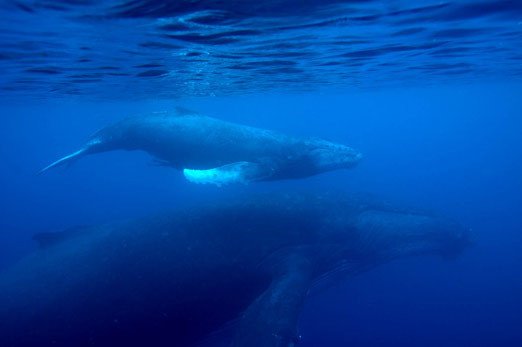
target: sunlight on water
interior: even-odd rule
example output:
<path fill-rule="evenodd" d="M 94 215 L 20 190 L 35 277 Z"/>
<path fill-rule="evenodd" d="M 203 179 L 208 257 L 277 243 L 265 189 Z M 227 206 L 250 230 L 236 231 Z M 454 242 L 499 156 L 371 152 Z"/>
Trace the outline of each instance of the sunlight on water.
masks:
<path fill-rule="evenodd" d="M 271 1 L 259 3 L 246 1 L 90 1 L 77 2 L 61 0 L 27 1 L 9 1 L 0 7 L 0 66 L 4 72 L 0 89 L 9 94 L 49 96 L 82 95 L 95 99 L 115 99 L 159 97 L 212 96 L 270 91 L 307 91 L 330 87 L 343 88 L 375 88 L 387 86 L 426 85 L 484 80 L 518 79 L 522 73 L 522 8 L 517 1 L 426 1 L 413 3 L 405 1 L 307 1 L 305 6 L 298 1 Z"/>

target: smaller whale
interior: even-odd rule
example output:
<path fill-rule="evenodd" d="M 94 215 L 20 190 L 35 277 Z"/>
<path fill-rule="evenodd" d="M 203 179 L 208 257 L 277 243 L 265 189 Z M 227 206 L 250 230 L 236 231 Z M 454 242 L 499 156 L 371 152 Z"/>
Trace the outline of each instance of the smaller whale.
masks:
<path fill-rule="evenodd" d="M 39 172 L 42 173 L 54 167 L 71 163 L 80 158 L 90 154 L 116 150 L 142 150 L 153 156 L 163 165 L 182 170 L 188 180 L 195 183 L 209 183 L 219 185 L 231 183 L 247 183 L 257 181 L 269 181 L 302 178 L 333 170 L 354 167 L 363 156 L 350 147 L 318 138 L 302 138 L 278 133 L 273 131 L 240 125 L 200 115 L 195 112 L 179 108 L 173 113 L 164 113 L 128 118 L 107 126 L 93 134 L 82 148 L 52 163 Z"/>

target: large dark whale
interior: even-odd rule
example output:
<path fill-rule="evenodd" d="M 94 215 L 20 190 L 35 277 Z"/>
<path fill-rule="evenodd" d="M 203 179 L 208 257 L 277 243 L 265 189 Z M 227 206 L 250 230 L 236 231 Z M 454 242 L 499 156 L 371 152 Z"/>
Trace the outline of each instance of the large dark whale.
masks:
<path fill-rule="evenodd" d="M 467 230 L 450 220 L 338 195 L 294 195 L 290 194 L 237 198 L 233 201 L 194 207 L 180 212 L 169 212 L 135 221 L 91 227 L 81 227 L 58 233 L 40 234 L 36 236 L 43 248 L 0 275 L 0 346 L 187 346 L 205 339 L 225 338 L 228 334 L 215 331 L 233 332 L 226 345 L 248 347 L 293 346 L 298 339 L 297 326 L 300 311 L 309 289 L 341 273 L 354 274 L 400 257 L 428 254 L 450 256 L 458 254 L 468 243 Z M 209 345 L 217 346 L 217 339 Z"/>
<path fill-rule="evenodd" d="M 185 177 L 192 182 L 201 183 L 213 183 L 218 185 L 236 182 L 266 181 L 306 177 L 330 170 L 353 167 L 361 158 L 361 154 L 347 146 L 316 138 L 300 138 L 277 133 L 272 131 L 239 125 L 200 115 L 179 108 L 177 113 L 163 113 L 125 119 L 108 126 L 93 134 L 81 149 L 54 162 L 40 172 L 44 172 L 50 168 L 67 163 L 89 154 L 115 150 L 141 150 L 147 152 L 156 158 L 164 165 L 183 170 Z"/>

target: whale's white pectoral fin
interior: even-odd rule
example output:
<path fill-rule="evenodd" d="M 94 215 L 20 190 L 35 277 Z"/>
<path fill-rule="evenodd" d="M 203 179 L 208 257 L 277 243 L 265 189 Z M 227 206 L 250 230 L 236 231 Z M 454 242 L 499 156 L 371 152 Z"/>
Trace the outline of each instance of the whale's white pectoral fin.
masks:
<path fill-rule="evenodd" d="M 188 169 L 184 169 L 183 173 L 186 179 L 193 183 L 210 184 L 215 184 L 219 186 L 232 183 L 241 183 L 246 184 L 252 181 L 260 180 L 269 176 L 267 170 L 257 163 L 243 161 L 233 163 L 210 169 L 202 170 Z"/>

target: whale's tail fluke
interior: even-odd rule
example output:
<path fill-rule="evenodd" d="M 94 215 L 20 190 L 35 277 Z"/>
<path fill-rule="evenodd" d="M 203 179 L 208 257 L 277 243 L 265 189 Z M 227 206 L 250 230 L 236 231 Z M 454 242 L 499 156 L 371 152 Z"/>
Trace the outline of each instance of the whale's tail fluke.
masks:
<path fill-rule="evenodd" d="M 54 167 L 63 165 L 64 164 L 70 164 L 74 161 L 85 155 L 88 148 L 89 147 L 84 147 L 79 150 L 60 159 L 52 163 L 41 170 L 38 174 L 39 175 Z"/>

